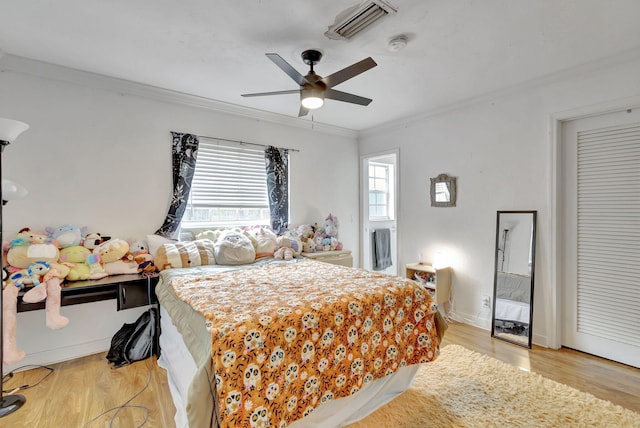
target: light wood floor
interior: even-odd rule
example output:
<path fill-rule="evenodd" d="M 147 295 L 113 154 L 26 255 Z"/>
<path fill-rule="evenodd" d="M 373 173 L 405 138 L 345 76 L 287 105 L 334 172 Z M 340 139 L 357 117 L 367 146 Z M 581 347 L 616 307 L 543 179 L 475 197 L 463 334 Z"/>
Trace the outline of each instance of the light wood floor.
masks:
<path fill-rule="evenodd" d="M 148 407 L 150 415 L 145 427 L 174 427 L 173 416 L 175 410 L 172 403 L 164 370 L 158 367 L 155 361 L 147 360 L 117 369 L 111 369 L 102 353 L 54 365 L 55 372 L 37 387 L 18 392 L 27 398 L 27 403 L 15 413 L 0 419 L 0 427 L 27 427 L 31 428 L 52 427 L 108 427 L 114 412 L 99 418 L 95 422 L 87 423 L 106 410 L 124 403 L 145 387 L 151 371 L 149 386 L 129 404 Z M 489 332 L 465 324 L 451 323 L 442 346 L 457 344 L 571 386 L 640 413 L 640 369 L 634 368 L 567 349 L 556 351 L 539 347 L 529 350 L 491 338 Z M 146 416 L 141 409 L 126 409 L 119 412 L 112 427 L 136 427 L 141 425 Z M 36 382 L 45 373 L 41 369 L 18 373 L 3 386 L 5 390 Z"/>

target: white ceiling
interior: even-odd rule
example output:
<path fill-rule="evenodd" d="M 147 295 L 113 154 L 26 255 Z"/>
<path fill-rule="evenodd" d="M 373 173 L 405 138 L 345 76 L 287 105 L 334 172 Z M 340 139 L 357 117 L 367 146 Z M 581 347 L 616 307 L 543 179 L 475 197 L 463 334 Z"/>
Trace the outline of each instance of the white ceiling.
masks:
<path fill-rule="evenodd" d="M 309 70 L 299 56 L 304 49 L 317 48 L 324 52 L 323 60 L 314 68 L 323 77 L 371 55 L 378 66 L 335 87 L 340 90 L 374 99 L 368 107 L 328 100 L 322 108 L 301 119 L 357 130 L 370 128 L 384 123 L 431 112 L 496 91 L 589 63 L 640 49 L 640 0 L 388 0 L 399 10 L 347 42 L 330 40 L 323 35 L 339 13 L 361 0 L 227 0 L 2 0 L 0 7 L 0 49 L 6 53 L 284 115 L 296 117 L 300 103 L 297 94 L 243 99 L 239 94 L 294 89 L 298 86 L 263 54 L 275 51 L 304 75 Z M 389 38 L 404 33 L 410 38 L 407 47 L 398 53 L 386 50 Z"/>

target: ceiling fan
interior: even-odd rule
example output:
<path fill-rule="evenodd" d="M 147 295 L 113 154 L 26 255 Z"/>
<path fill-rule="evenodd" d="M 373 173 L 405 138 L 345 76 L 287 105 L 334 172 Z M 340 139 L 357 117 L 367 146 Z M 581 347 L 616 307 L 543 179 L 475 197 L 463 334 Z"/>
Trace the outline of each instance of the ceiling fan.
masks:
<path fill-rule="evenodd" d="M 353 64 L 325 77 L 318 76 L 314 70 L 314 65 L 318 63 L 322 57 L 322 53 L 317 50 L 305 50 L 301 55 L 304 63 L 310 66 L 310 70 L 305 77 L 276 53 L 267 53 L 266 56 L 272 61 L 299 85 L 300 89 L 260 93 L 242 94 L 243 97 L 265 96 L 300 93 L 301 104 L 298 116 L 304 116 L 312 109 L 322 107 L 325 98 L 366 106 L 371 103 L 372 99 L 367 98 L 333 89 L 333 87 L 376 66 L 376 62 L 370 57 Z"/>

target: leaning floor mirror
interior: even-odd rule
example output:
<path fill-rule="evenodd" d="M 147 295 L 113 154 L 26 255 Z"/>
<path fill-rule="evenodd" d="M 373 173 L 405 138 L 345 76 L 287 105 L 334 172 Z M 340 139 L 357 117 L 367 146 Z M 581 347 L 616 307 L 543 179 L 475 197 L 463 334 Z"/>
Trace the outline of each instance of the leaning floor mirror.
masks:
<path fill-rule="evenodd" d="M 536 221 L 537 211 L 497 211 L 495 255 L 494 296 L 492 312 L 492 325 L 491 336 L 503 340 L 522 346 L 531 348 L 532 338 L 533 300 L 535 263 Z"/>

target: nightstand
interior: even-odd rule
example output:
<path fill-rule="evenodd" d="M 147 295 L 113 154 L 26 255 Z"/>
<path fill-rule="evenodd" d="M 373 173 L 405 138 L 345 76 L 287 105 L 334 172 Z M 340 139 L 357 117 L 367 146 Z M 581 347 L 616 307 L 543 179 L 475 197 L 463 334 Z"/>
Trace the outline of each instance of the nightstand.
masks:
<path fill-rule="evenodd" d="M 350 250 L 336 250 L 332 251 L 321 251 L 313 253 L 308 253 L 302 252 L 301 255 L 308 258 L 315 260 L 333 264 L 338 265 L 349 267 L 353 267 L 353 258 Z"/>
<path fill-rule="evenodd" d="M 440 306 L 442 306 L 449 301 L 450 297 L 451 283 L 451 267 L 435 268 L 429 263 L 411 263 L 406 265 L 406 277 L 416 281 L 415 275 L 417 274 L 422 280 L 417 281 L 428 289 L 434 297 L 436 303 Z"/>

